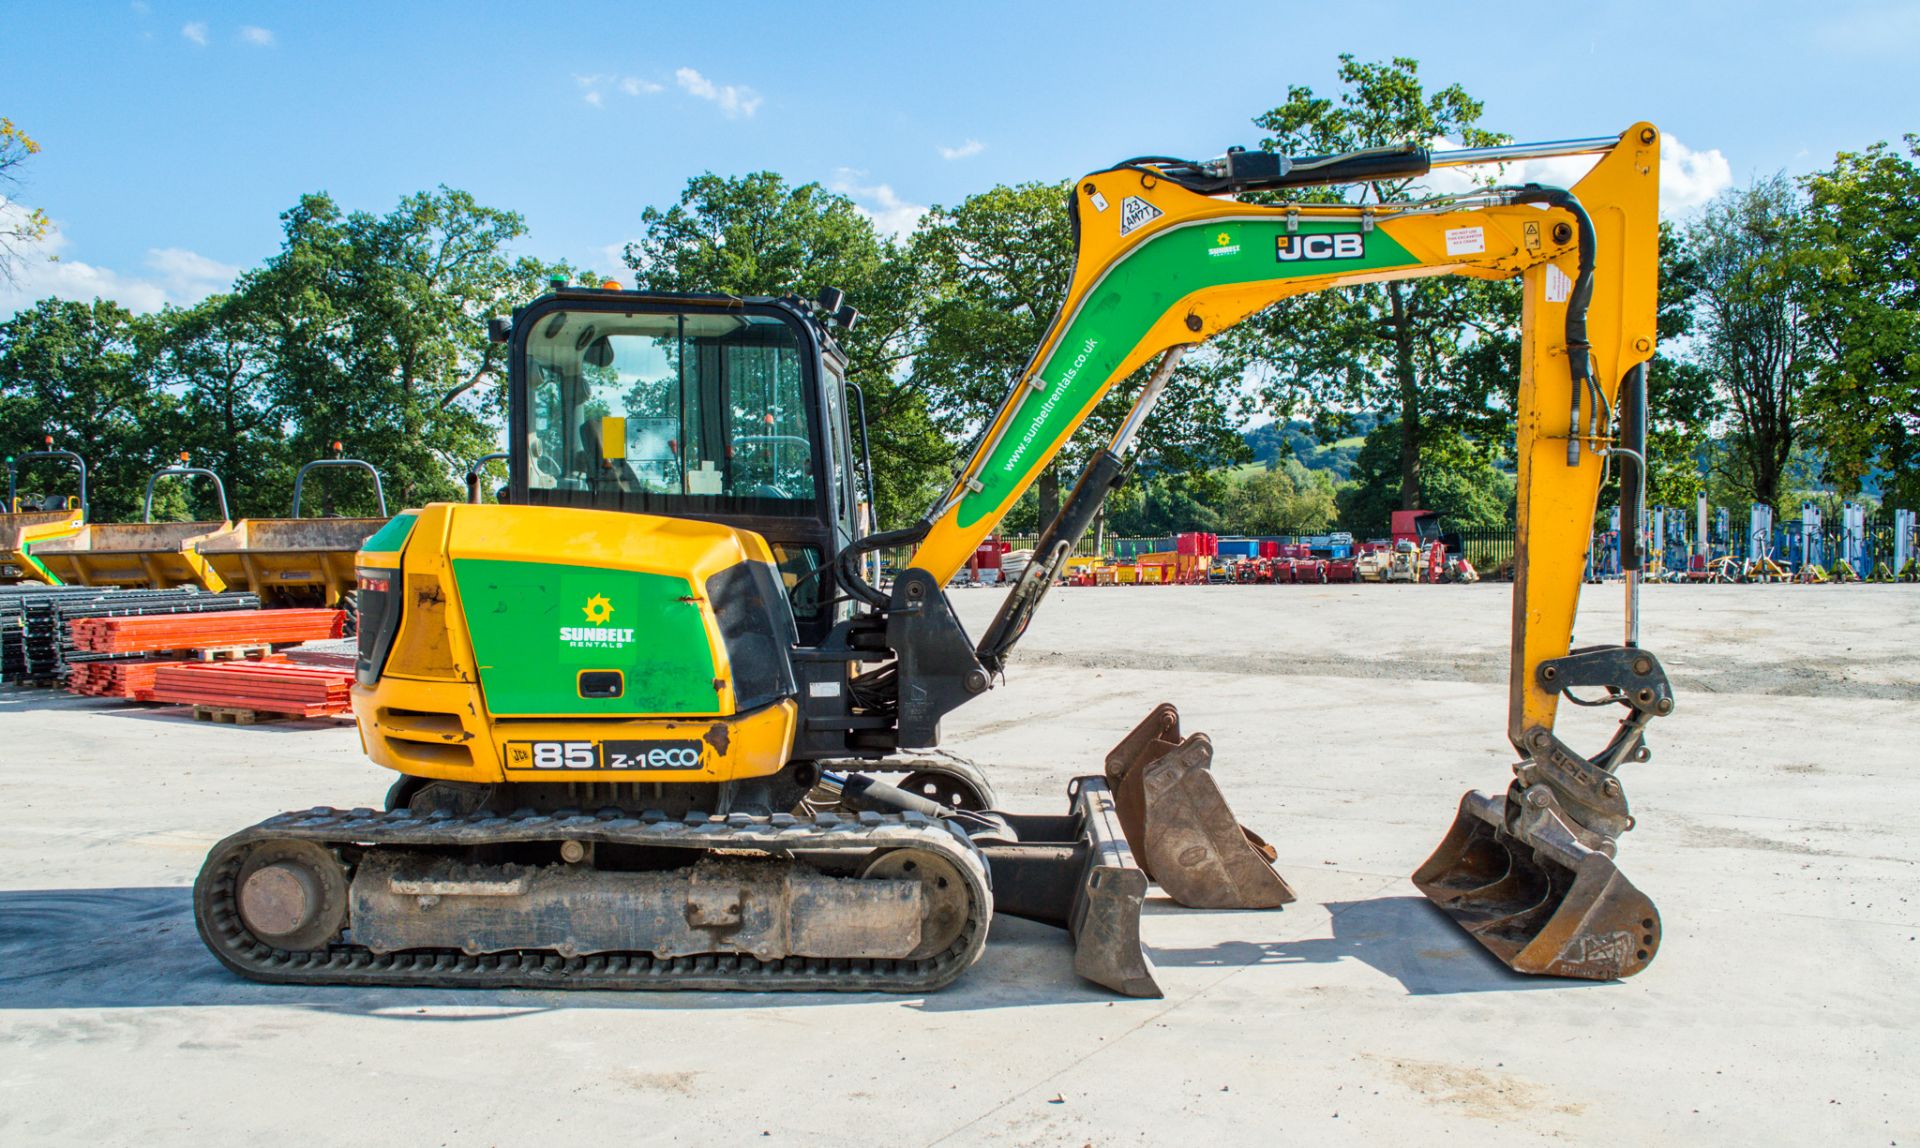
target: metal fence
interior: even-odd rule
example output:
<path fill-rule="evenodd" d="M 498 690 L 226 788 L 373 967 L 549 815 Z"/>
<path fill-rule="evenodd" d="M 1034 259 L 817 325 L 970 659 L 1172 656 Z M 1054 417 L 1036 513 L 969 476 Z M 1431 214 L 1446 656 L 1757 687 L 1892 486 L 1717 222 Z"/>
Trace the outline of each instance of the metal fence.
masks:
<path fill-rule="evenodd" d="M 1517 534 L 1516 528 L 1511 526 L 1493 527 L 1458 530 L 1464 556 L 1484 578 L 1508 575 L 1514 558 Z"/>
<path fill-rule="evenodd" d="M 1920 554 L 1920 520 L 1890 510 L 1862 517 L 1850 531 L 1844 522 L 1806 531 L 1803 518 L 1776 523 L 1761 535 L 1748 536 L 1746 516 L 1710 515 L 1705 545 L 1696 547 L 1697 516 L 1694 510 L 1659 506 L 1648 510 L 1643 549 L 1649 573 L 1678 579 L 1731 559 L 1738 568 L 1754 554 L 1762 554 L 1790 575 L 1817 567 L 1825 577 L 1835 577 L 1842 560 L 1861 579 L 1888 580 L 1901 576 L 1895 556 L 1901 551 L 1897 531 L 1906 529 L 1907 577 L 1916 576 L 1913 555 Z M 1507 525 L 1456 530 L 1465 556 L 1484 578 L 1510 577 L 1516 546 L 1516 527 Z M 1075 555 L 1128 562 L 1142 555 L 1175 551 L 1176 537 L 1088 536 L 1075 548 Z M 1593 534 L 1588 573 L 1594 577 L 1617 577 L 1620 573 L 1618 531 L 1602 529 Z M 1001 539 L 1009 551 L 1031 550 L 1038 539 L 1032 536 L 1006 536 Z M 885 555 L 889 571 L 905 563 L 912 550 L 908 548 Z M 1260 536 L 1285 543 L 1324 542 L 1324 538 Z"/>
<path fill-rule="evenodd" d="M 1907 574 L 1912 575 L 1912 555 L 1920 552 L 1920 528 L 1891 510 L 1863 517 L 1856 528 L 1824 522 L 1810 531 L 1804 519 L 1776 522 L 1756 532 L 1747 529 L 1751 521 L 1710 519 L 1705 543 L 1698 541 L 1694 513 L 1673 508 L 1654 508 L 1648 514 L 1643 546 L 1649 572 L 1679 577 L 1691 572 L 1697 574 L 1728 561 L 1741 568 L 1762 559 L 1790 576 L 1817 573 L 1823 577 L 1843 576 L 1847 570 L 1860 579 L 1890 580 L 1901 576 L 1899 530 L 1906 529 Z M 1592 573 L 1604 577 L 1620 573 L 1618 532 L 1605 530 L 1596 534 L 1592 554 Z"/>

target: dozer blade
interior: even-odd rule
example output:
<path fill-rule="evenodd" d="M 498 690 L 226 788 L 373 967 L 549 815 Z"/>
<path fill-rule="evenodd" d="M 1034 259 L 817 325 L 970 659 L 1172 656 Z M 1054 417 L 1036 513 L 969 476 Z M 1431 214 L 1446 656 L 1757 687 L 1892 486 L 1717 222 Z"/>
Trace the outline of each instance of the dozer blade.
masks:
<path fill-rule="evenodd" d="M 1086 864 L 1072 907 L 1068 928 L 1075 944 L 1074 969 L 1079 976 L 1131 997 L 1159 998 L 1164 995 L 1155 980 L 1154 969 L 1140 942 L 1140 922 L 1148 881 L 1145 873 L 1136 865 L 1121 827 L 1113 794 L 1099 777 L 1084 777 L 1074 782 L 1074 804 L 1088 848 Z"/>
<path fill-rule="evenodd" d="M 1511 969 L 1522 973 L 1604 980 L 1623 978 L 1641 971 L 1656 955 L 1661 935 L 1659 915 L 1650 900 L 1622 875 L 1609 855 L 1585 846 L 1561 820 L 1551 816 L 1533 819 L 1523 827 L 1509 820 L 1509 799 L 1471 791 L 1462 800 L 1458 816 L 1439 848 L 1411 877 L 1419 890 Z"/>
<path fill-rule="evenodd" d="M 1238 823 L 1210 771 L 1212 747 L 1204 733 L 1180 739 L 1178 713 L 1172 705 L 1161 704 L 1107 756 L 1106 770 L 1117 800 L 1120 824 L 1147 874 L 1177 902 L 1191 908 L 1252 909 L 1279 907 L 1296 899 L 1294 893 L 1271 865 L 1275 852 L 1264 841 Z"/>

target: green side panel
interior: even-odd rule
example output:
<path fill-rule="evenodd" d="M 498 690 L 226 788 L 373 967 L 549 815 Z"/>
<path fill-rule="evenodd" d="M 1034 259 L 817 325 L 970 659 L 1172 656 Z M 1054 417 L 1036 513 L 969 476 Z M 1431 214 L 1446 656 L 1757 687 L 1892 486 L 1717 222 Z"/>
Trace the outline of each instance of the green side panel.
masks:
<path fill-rule="evenodd" d="M 956 521 L 963 528 L 974 524 L 997 508 L 1034 468 L 1035 460 L 1104 384 L 1159 318 L 1186 296 L 1206 288 L 1308 276 L 1346 273 L 1416 265 L 1420 261 L 1378 227 L 1362 234 L 1357 223 L 1299 221 L 1296 232 L 1289 233 L 1284 220 L 1214 222 L 1183 227 L 1154 237 L 1113 267 L 1087 297 L 1039 371 L 1045 388 L 1024 398 L 1015 419 L 977 477 L 983 488 L 962 499 Z M 1297 251 L 1300 240 L 1313 235 L 1356 236 L 1365 251 L 1357 256 L 1285 259 L 1282 251 Z"/>
<path fill-rule="evenodd" d="M 383 526 L 366 540 L 361 547 L 362 551 L 374 553 L 386 553 L 400 550 L 411 533 L 418 514 L 418 510 L 407 510 L 395 515 Z"/>
<path fill-rule="evenodd" d="M 496 715 L 701 716 L 719 713 L 715 666 L 696 590 L 686 578 L 564 564 L 455 558 L 452 565 L 488 708 Z M 582 670 L 618 670 L 624 673 L 624 692 L 619 698 L 581 698 L 577 678 Z"/>
<path fill-rule="evenodd" d="M 55 587 L 62 587 L 66 585 L 60 578 L 52 574 L 37 557 L 31 554 L 31 544 L 24 544 L 20 552 L 25 561 L 42 575 L 48 585 Z"/>

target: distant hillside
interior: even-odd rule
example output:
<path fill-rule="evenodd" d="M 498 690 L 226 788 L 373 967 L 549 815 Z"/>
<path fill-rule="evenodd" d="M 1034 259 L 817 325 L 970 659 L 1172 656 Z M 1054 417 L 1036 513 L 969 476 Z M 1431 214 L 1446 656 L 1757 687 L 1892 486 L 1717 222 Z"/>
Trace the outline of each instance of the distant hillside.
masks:
<path fill-rule="evenodd" d="M 1338 482 L 1351 479 L 1354 463 L 1365 437 L 1381 420 L 1373 412 L 1353 415 L 1345 436 L 1323 444 L 1316 435 L 1312 424 L 1298 420 L 1270 423 L 1244 432 L 1244 439 L 1258 462 L 1269 465 L 1277 458 L 1293 457 L 1309 470 L 1328 470 Z"/>

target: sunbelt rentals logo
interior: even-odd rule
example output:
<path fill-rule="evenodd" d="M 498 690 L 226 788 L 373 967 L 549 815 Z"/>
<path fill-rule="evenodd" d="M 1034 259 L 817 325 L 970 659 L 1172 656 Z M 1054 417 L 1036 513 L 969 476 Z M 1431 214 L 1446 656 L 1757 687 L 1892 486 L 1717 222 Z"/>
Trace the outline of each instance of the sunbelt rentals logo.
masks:
<path fill-rule="evenodd" d="M 560 640 L 572 648 L 596 648 L 615 649 L 630 645 L 634 637 L 634 629 L 609 626 L 615 610 L 611 602 L 604 594 L 595 594 L 587 600 L 581 610 L 589 626 L 560 626 Z"/>

